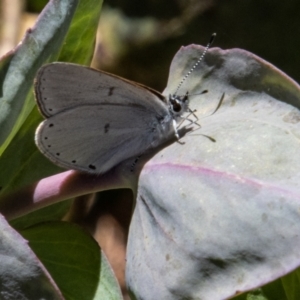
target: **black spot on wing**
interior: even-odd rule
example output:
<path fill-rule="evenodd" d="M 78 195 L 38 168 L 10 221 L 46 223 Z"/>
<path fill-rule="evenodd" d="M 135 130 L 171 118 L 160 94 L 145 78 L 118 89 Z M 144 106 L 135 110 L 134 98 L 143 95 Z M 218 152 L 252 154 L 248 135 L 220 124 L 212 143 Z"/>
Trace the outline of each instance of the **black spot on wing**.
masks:
<path fill-rule="evenodd" d="M 108 96 L 112 96 L 113 94 L 113 90 L 114 92 L 115 87 L 110 87 L 109 90 Z"/>
<path fill-rule="evenodd" d="M 108 122 L 106 125 L 105 123 L 104 129 L 104 133 L 108 133 L 110 126 L 110 125 Z"/>
<path fill-rule="evenodd" d="M 91 164 L 88 166 L 91 170 L 96 170 L 96 166 L 95 166 Z"/>

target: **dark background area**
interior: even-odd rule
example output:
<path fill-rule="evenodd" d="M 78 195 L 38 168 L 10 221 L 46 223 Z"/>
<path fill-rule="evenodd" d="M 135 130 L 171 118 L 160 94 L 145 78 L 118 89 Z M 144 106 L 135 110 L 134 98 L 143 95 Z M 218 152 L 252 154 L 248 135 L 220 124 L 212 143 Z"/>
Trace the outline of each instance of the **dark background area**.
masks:
<path fill-rule="evenodd" d="M 298 82 L 300 82 L 300 74 L 299 70 L 300 60 L 299 50 L 300 46 L 300 1 L 294 0 L 285 1 L 277 0 L 218 0 L 122 0 L 103 0 L 103 21 L 107 6 L 121 14 L 126 23 L 111 25 L 113 29 L 110 33 L 112 39 L 117 41 L 118 46 L 117 54 L 110 52 L 110 48 L 106 48 L 105 40 L 100 41 L 102 51 L 98 51 L 96 66 L 135 81 L 143 83 L 159 90 L 163 89 L 166 83 L 171 60 L 181 45 L 196 44 L 206 45 L 212 32 L 217 32 L 217 38 L 213 46 L 225 49 L 234 48 L 240 48 L 250 51 L 275 65 Z M 139 37 L 142 22 L 150 17 L 157 22 L 158 28 L 150 34 L 150 39 Z M 26 6 L 27 11 L 38 12 L 46 4 L 47 0 L 28 0 Z M 116 16 L 110 20 L 106 17 L 104 22 L 116 22 Z M 105 56 L 110 55 L 109 62 L 107 65 Z M 133 24 L 136 19 L 140 21 L 139 25 Z M 128 27 L 124 32 L 124 24 Z"/>
<path fill-rule="evenodd" d="M 116 64 L 105 68 L 124 77 L 147 84 L 159 90 L 163 89 L 167 80 L 169 66 L 173 56 L 181 46 L 195 43 L 205 45 L 213 32 L 217 32 L 217 37 L 213 46 L 225 49 L 234 48 L 240 48 L 250 51 L 275 65 L 298 82 L 300 82 L 300 74 L 299 70 L 300 60 L 299 50 L 300 46 L 300 1 L 293 0 L 289 1 L 232 0 L 220 1 L 185 1 L 185 5 L 175 0 L 160 1 L 156 0 L 134 1 L 108 0 L 103 3 L 119 9 L 123 9 L 123 13 L 129 18 L 145 18 L 151 16 L 159 22 L 159 30 L 152 34 L 158 38 L 138 45 L 131 44 L 129 40 L 127 44 L 128 36 L 123 36 L 123 42 L 125 47 L 131 46 L 126 55 L 116 58 Z M 177 18 L 177 27 L 170 25 Z M 160 33 L 164 28 L 168 28 L 162 37 Z M 202 2 L 202 8 L 197 6 Z M 131 35 L 135 34 L 134 29 Z"/>

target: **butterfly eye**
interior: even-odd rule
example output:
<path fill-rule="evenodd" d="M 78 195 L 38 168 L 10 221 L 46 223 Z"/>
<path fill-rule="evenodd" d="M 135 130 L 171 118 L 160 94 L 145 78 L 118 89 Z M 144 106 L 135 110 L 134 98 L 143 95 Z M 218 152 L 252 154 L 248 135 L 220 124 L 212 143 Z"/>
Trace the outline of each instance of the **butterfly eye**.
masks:
<path fill-rule="evenodd" d="M 173 111 L 178 113 L 179 112 L 182 110 L 182 106 L 180 102 L 179 103 L 178 99 L 176 99 L 170 104 L 172 105 L 172 109 Z"/>

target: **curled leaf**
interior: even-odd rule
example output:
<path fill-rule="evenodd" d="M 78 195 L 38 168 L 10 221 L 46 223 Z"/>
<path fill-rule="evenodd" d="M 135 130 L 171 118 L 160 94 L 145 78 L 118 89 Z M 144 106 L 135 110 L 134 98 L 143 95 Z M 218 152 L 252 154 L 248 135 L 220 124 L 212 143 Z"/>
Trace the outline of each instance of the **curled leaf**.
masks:
<path fill-rule="evenodd" d="M 137 200 L 130 231 L 127 256 L 127 281 L 129 288 L 138 299 L 224 299 L 265 284 L 299 267 L 300 227 L 300 158 L 300 114 L 298 108 L 300 104 L 300 90 L 298 85 L 279 70 L 265 61 L 246 51 L 238 49 L 224 50 L 212 48 L 203 61 L 184 83 L 178 93 L 183 95 L 188 91 L 190 95 L 190 109 L 195 110 L 201 129 L 194 124 L 195 131 L 182 137 L 183 144 L 175 143 L 158 153 L 145 165 L 140 176 Z M 167 97 L 175 91 L 179 83 L 202 53 L 203 47 L 192 45 L 180 49 L 172 63 L 168 85 L 164 93 Z M 224 92 L 224 99 L 219 109 L 211 116 Z M 208 90 L 208 93 L 200 95 L 203 90 Z M 213 137 L 215 142 L 205 136 Z"/>

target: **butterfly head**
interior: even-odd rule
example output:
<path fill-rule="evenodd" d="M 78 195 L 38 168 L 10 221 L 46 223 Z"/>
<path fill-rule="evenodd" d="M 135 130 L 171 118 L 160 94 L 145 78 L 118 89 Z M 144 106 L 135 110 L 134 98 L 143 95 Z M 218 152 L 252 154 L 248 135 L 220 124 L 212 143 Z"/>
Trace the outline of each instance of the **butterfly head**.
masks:
<path fill-rule="evenodd" d="M 188 106 L 189 102 L 189 98 L 188 91 L 184 96 L 180 95 L 173 94 L 172 96 L 170 93 L 169 98 L 169 109 L 174 119 L 178 119 L 181 118 L 183 113 L 189 111 L 189 107 Z"/>
<path fill-rule="evenodd" d="M 217 33 L 213 33 L 211 37 L 209 42 L 205 48 L 201 56 L 200 57 L 189 71 L 182 79 L 178 85 L 176 90 L 174 94 L 170 95 L 169 96 L 169 109 L 175 121 L 182 117 L 183 112 L 192 112 L 189 108 L 188 106 L 189 102 L 189 96 L 188 92 L 184 95 L 179 95 L 177 94 L 182 85 L 186 80 L 194 71 L 203 59 L 205 56 L 209 48 L 212 44 Z"/>

